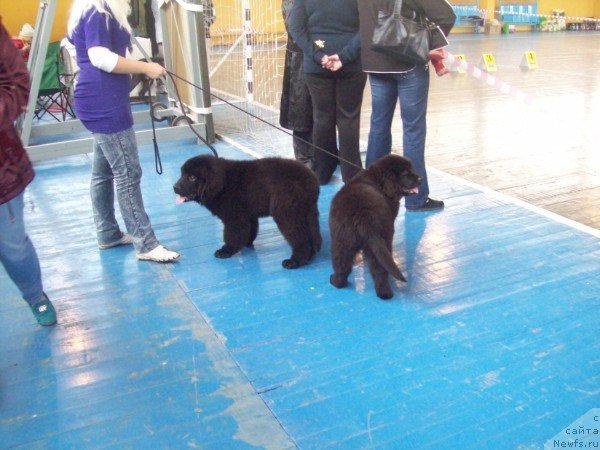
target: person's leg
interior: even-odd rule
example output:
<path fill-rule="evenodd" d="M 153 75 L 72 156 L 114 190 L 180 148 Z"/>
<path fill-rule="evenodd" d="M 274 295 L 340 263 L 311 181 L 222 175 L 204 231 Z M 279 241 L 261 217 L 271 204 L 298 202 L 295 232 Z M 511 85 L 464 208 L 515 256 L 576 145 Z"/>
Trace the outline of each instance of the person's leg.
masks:
<path fill-rule="evenodd" d="M 55 309 L 43 290 L 39 260 L 34 247 L 25 230 L 23 215 L 23 192 L 10 201 L 0 205 L 0 261 L 8 274 L 20 291 L 23 298 L 29 305 L 38 323 L 45 326 L 53 325 L 57 322 Z"/>
<path fill-rule="evenodd" d="M 368 167 L 375 161 L 391 152 L 392 139 L 391 126 L 398 99 L 397 84 L 393 74 L 376 74 L 370 73 L 369 78 L 372 100 L 372 108 L 366 160 L 366 166 Z"/>
<path fill-rule="evenodd" d="M 94 220 L 96 227 L 97 236 L 100 247 L 109 246 L 118 241 L 123 237 L 115 216 L 114 203 L 114 195 L 113 174 L 109 164 L 102 150 L 98 144 L 96 135 L 94 135 L 94 146 L 90 190 Z"/>
<path fill-rule="evenodd" d="M 9 276 L 19 289 L 26 302 L 32 305 L 42 300 L 43 290 L 39 261 L 34 247 L 25 230 L 23 216 L 23 192 L 9 202 L 0 205 L 0 259 Z"/>
<path fill-rule="evenodd" d="M 136 253 L 146 253 L 157 247 L 159 243 L 154 233 L 149 219 L 144 208 L 140 184 L 142 173 L 133 129 L 130 128 L 121 132 L 108 134 L 94 134 L 98 147 L 106 159 L 113 174 L 116 188 L 119 207 L 128 232 L 133 237 Z"/>
<path fill-rule="evenodd" d="M 315 156 L 314 160 L 315 168 L 315 172 L 319 180 L 320 184 L 327 184 L 336 168 L 338 163 L 337 154 L 338 155 L 336 129 L 336 120 L 335 115 L 336 111 L 335 100 L 335 78 L 313 74 L 306 74 L 306 80 L 311 96 L 313 107 L 313 144 L 319 148 L 314 148 Z"/>
<path fill-rule="evenodd" d="M 337 79 L 336 88 L 336 120 L 338 132 L 340 163 L 341 170 L 344 183 L 348 182 L 352 177 L 362 169 L 362 164 L 360 156 L 359 138 L 360 130 L 360 115 L 364 89 L 366 82 L 366 74 L 361 71 L 342 78 Z"/>
<path fill-rule="evenodd" d="M 293 130 L 293 146 L 295 159 L 303 163 L 312 170 L 314 170 L 314 148 L 312 145 L 312 131 L 299 131 Z"/>
<path fill-rule="evenodd" d="M 405 197 L 405 206 L 410 209 L 417 209 L 424 205 L 429 195 L 429 189 L 425 164 L 426 119 L 429 85 L 429 70 L 426 64 L 416 65 L 413 70 L 399 75 L 399 81 L 397 86 L 403 129 L 403 150 L 404 156 L 411 160 L 414 171 L 424 179 L 420 185 L 418 194 Z"/>

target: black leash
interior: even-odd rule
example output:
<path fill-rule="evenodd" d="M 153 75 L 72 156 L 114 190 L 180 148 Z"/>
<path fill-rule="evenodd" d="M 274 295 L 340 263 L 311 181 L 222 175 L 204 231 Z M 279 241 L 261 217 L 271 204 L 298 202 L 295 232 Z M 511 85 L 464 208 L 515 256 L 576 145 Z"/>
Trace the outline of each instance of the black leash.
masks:
<path fill-rule="evenodd" d="M 157 174 L 161 175 L 164 173 L 157 140 L 155 122 L 157 120 L 152 113 L 152 96 L 150 87 L 152 83 L 151 81 L 148 91 L 148 103 L 150 107 L 150 113 L 153 137 L 153 141 L 155 162 L 155 169 Z M 192 121 L 187 114 L 179 93 L 178 88 L 173 77 L 172 73 L 167 71 L 167 72 L 170 77 L 175 90 L 175 94 L 182 114 L 186 119 L 187 124 L 190 129 L 197 138 L 210 148 L 215 157 L 219 157 L 215 148 L 203 137 L 196 131 L 192 125 Z"/>
<path fill-rule="evenodd" d="M 209 95 L 236 109 L 257 120 L 296 139 L 309 145 L 315 149 L 321 151 L 329 156 L 359 169 L 363 169 L 363 167 L 355 164 L 337 155 L 335 155 L 324 149 L 314 144 L 299 137 L 293 135 L 293 133 L 285 129 L 271 123 L 245 110 L 217 95 L 209 91 Z M 205 93 L 205 89 L 185 79 L 174 73 L 167 70 L 167 72 L 173 81 L 173 77 L 174 77 Z M 177 91 L 177 88 L 174 82 L 173 83 Z"/>
<path fill-rule="evenodd" d="M 178 88 L 171 72 L 167 71 L 167 73 L 171 79 L 180 108 L 183 115 L 187 119 L 187 123 L 192 132 L 206 145 L 210 148 L 215 157 L 219 157 L 217 152 L 215 148 L 204 138 L 193 128 L 192 124 L 192 120 L 187 116 L 183 103 L 179 94 Z"/>
<path fill-rule="evenodd" d="M 153 79 L 148 86 L 148 104 L 150 107 L 150 113 L 151 121 L 153 136 L 154 154 L 155 162 L 155 169 L 158 175 L 162 175 L 163 171 L 162 163 L 158 146 L 156 134 L 155 119 L 152 113 L 152 102 L 151 87 L 154 81 Z"/>
<path fill-rule="evenodd" d="M 163 173 L 162 164 L 156 136 L 156 131 L 154 122 L 157 120 L 152 113 L 151 88 L 152 80 L 148 88 L 148 94 L 150 110 L 149 110 L 151 119 L 153 134 L 153 139 L 155 158 L 155 164 L 156 172 L 160 175 Z M 190 129 L 199 139 L 211 149 L 215 157 L 218 157 L 216 149 L 193 128 L 191 119 L 187 115 L 176 84 L 170 71 L 167 71 L 170 77 L 174 87 L 176 96 L 182 113 L 185 118 Z M 146 53 L 144 49 L 134 36 L 131 43 L 136 45 L 148 63 L 149 62 L 156 61 Z M 162 60 L 161 65 L 165 63 Z"/>

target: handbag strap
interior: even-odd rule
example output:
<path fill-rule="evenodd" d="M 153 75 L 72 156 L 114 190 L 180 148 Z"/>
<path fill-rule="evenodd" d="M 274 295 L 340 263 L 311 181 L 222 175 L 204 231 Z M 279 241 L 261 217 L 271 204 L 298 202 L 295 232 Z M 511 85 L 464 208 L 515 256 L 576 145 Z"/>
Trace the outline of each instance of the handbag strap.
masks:
<path fill-rule="evenodd" d="M 426 16 L 419 11 L 416 5 L 415 5 L 409 0 L 405 1 L 409 6 L 409 8 L 412 12 L 412 20 L 418 20 L 419 22 L 423 22 L 427 20 Z M 394 17 L 399 18 L 403 17 L 401 13 L 403 2 L 403 0 L 394 0 L 394 6 L 393 13 Z"/>
<path fill-rule="evenodd" d="M 406 3 L 412 12 L 412 20 L 416 21 L 427 27 L 431 29 L 438 26 L 428 18 L 423 12 L 418 5 L 414 4 L 413 0 L 406 0 Z M 399 19 L 403 17 L 401 13 L 402 5 L 404 0 L 394 0 L 393 16 Z"/>
<path fill-rule="evenodd" d="M 406 5 L 414 12 L 421 16 L 426 17 L 421 7 L 413 2 L 412 0 L 406 0 Z"/>
<path fill-rule="evenodd" d="M 393 13 L 394 17 L 399 18 L 400 18 L 401 14 L 402 4 L 402 0 L 395 0 L 394 2 L 394 6 Z"/>

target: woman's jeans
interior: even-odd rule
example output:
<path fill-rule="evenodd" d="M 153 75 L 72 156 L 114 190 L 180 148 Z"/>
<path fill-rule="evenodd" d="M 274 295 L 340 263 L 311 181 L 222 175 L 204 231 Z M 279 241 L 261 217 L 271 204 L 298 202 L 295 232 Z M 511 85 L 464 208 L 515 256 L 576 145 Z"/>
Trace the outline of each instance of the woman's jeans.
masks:
<path fill-rule="evenodd" d="M 91 195 L 94 218 L 99 244 L 111 244 L 123 237 L 116 220 L 114 207 L 115 187 L 120 211 L 128 233 L 133 237 L 135 249 L 139 253 L 145 253 L 157 247 L 159 243 L 152 229 L 150 221 L 145 211 L 141 191 L 140 182 L 142 174 L 135 137 L 134 130 L 130 128 L 124 131 L 108 134 L 94 133 L 94 149 L 91 185 Z"/>
<path fill-rule="evenodd" d="M 426 132 L 426 119 L 429 85 L 429 71 L 426 64 L 416 66 L 413 70 L 403 73 L 369 73 L 372 99 L 372 109 L 366 161 L 367 167 L 375 161 L 391 152 L 392 138 L 391 128 L 396 106 L 399 99 L 403 133 L 403 155 L 411 160 L 413 168 L 423 179 L 417 195 L 410 195 L 405 198 L 405 204 L 407 208 L 419 208 L 425 203 L 429 195 L 429 189 L 424 156 Z"/>
<path fill-rule="evenodd" d="M 359 145 L 360 115 L 364 87 L 366 83 L 366 75 L 362 72 L 345 73 L 341 72 L 333 72 L 329 74 L 320 74 L 306 73 L 306 82 L 311 95 L 313 110 L 313 144 L 318 148 L 314 148 L 314 169 L 321 185 L 329 182 L 339 162 L 343 181 L 347 182 L 358 172 L 362 170 Z"/>
<path fill-rule="evenodd" d="M 34 247 L 25 231 L 23 212 L 24 207 L 23 200 L 24 192 L 9 201 L 0 205 L 0 260 L 9 276 L 20 290 L 23 298 L 32 306 L 43 300 L 43 290 L 39 260 Z"/>

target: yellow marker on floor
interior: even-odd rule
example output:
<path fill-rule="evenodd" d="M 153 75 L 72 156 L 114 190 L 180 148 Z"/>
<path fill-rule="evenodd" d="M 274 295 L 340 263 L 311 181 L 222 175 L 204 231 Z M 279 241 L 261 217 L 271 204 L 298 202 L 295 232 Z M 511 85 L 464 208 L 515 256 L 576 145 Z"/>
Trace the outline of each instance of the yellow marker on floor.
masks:
<path fill-rule="evenodd" d="M 538 60 L 535 52 L 533 51 L 526 51 L 521 61 L 520 68 L 525 69 L 535 69 L 539 68 Z"/>
<path fill-rule="evenodd" d="M 454 56 L 461 62 L 467 63 L 466 56 L 463 54 L 455 54 Z M 462 65 L 457 65 L 455 71 L 461 74 L 465 74 L 467 72 L 466 71 Z"/>
<path fill-rule="evenodd" d="M 490 53 L 485 53 L 484 55 L 483 53 L 481 60 L 479 64 L 479 68 L 486 71 L 487 72 L 496 72 L 497 68 L 494 56 Z"/>

